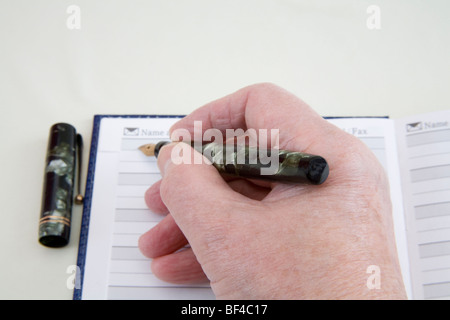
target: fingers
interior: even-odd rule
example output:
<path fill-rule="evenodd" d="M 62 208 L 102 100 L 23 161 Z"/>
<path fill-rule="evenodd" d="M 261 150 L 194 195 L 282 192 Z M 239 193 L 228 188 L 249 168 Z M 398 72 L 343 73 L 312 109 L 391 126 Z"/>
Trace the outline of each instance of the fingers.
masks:
<path fill-rule="evenodd" d="M 160 188 L 161 180 L 159 180 L 159 181 L 152 185 L 146 192 L 144 197 L 147 207 L 153 212 L 165 215 L 168 214 L 168 210 L 161 198 L 160 195 Z"/>
<path fill-rule="evenodd" d="M 210 241 L 217 238 L 217 228 L 228 228 L 228 216 L 236 211 L 235 206 L 241 209 L 247 205 L 252 200 L 236 192 L 225 182 L 216 169 L 205 161 L 194 163 L 195 155 L 203 157 L 188 145 L 183 143 L 165 145 L 160 151 L 158 157 L 158 165 L 163 177 L 160 187 L 161 198 L 181 230 L 196 253 L 200 252 L 197 256 L 201 260 L 201 250 L 210 248 Z M 183 157 L 190 153 L 187 158 L 191 162 L 175 164 L 171 159 L 173 151 L 176 145 L 184 145 Z"/>
<path fill-rule="evenodd" d="M 140 237 L 138 245 L 142 253 L 149 258 L 154 258 L 166 255 L 174 252 L 185 246 L 188 243 L 184 235 L 176 224 L 172 216 L 168 214 L 163 220 L 154 227 Z"/>
<path fill-rule="evenodd" d="M 139 242 L 139 247 L 144 255 L 151 258 L 155 258 L 171 254 L 176 251 L 182 248 L 188 243 L 184 235 L 175 222 L 172 215 L 169 214 L 156 226 L 140 237 Z M 271 189 L 256 185 L 246 180 L 240 179 L 228 181 L 228 191 L 236 191 L 251 199 L 262 200 Z M 147 190 L 145 197 L 147 204 L 152 211 L 167 214 L 168 210 L 161 198 L 160 189 L 162 181 L 159 181 Z M 227 186 L 222 180 L 218 180 L 223 187 Z M 179 187 L 175 186 L 174 190 L 180 191 Z M 172 192 L 174 195 L 179 193 Z M 213 169 L 216 175 L 215 169 Z M 190 200 L 193 201 L 192 197 Z M 208 176 L 208 181 L 210 180 Z"/>
<path fill-rule="evenodd" d="M 184 284 L 205 282 L 208 280 L 196 258 L 191 248 L 185 248 L 187 241 L 183 234 L 175 223 L 171 215 L 168 215 L 156 226 L 146 233 L 141 236 L 139 240 L 139 247 L 142 253 L 149 258 L 153 258 L 152 265 L 152 272 L 160 279 L 168 282 Z"/>
<path fill-rule="evenodd" d="M 191 248 L 187 248 L 175 253 L 157 258 L 153 260 L 151 265 L 152 271 L 158 278 L 164 281 L 180 284 L 185 284 L 204 283 L 208 282 L 208 279 L 196 258 Z"/>
<path fill-rule="evenodd" d="M 208 280 L 190 247 L 183 249 L 188 243 L 182 232 L 178 227 L 170 214 L 169 214 L 156 226 L 141 236 L 139 240 L 139 247 L 142 253 L 149 258 L 153 258 L 152 265 L 152 272 L 160 279 L 164 281 L 181 284 L 198 283 L 205 282 Z"/>
<path fill-rule="evenodd" d="M 262 181 L 256 181 L 253 183 L 247 180 L 243 179 L 235 179 L 237 178 L 230 179 L 226 177 L 223 179 L 227 182 L 231 189 L 249 198 L 256 200 L 261 200 L 270 192 L 271 188 L 269 183 Z M 154 184 L 146 191 L 145 196 L 145 201 L 148 207 L 152 212 L 165 215 L 169 213 L 167 208 L 161 198 L 160 193 L 160 188 L 161 180 Z"/>

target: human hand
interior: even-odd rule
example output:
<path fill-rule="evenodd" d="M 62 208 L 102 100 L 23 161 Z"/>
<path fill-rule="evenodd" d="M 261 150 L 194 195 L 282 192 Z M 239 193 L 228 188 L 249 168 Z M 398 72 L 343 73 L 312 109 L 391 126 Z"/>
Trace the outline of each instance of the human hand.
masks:
<path fill-rule="evenodd" d="M 151 210 L 167 215 L 160 223 L 140 238 L 139 246 L 144 255 L 152 258 L 152 272 L 165 281 L 180 283 L 195 283 L 209 280 L 217 299 L 383 299 L 406 298 L 396 252 L 388 181 L 382 168 L 370 150 L 356 138 L 324 120 L 301 100 L 282 89 L 270 84 L 258 84 L 241 90 L 198 109 L 175 124 L 170 131 L 184 127 L 193 134 L 193 121 L 202 121 L 203 130 L 215 128 L 225 133 L 225 129 L 279 129 L 279 148 L 324 156 L 330 167 L 328 181 L 318 186 L 260 182 L 241 179 L 225 181 L 213 166 L 206 164 L 174 164 L 171 160 L 172 145 L 162 147 L 157 162 L 163 178 L 146 192 L 146 202 Z M 381 273 L 381 289 L 368 289 L 366 269 L 371 265 L 379 266 Z M 189 243 L 191 248 L 179 250 Z"/>

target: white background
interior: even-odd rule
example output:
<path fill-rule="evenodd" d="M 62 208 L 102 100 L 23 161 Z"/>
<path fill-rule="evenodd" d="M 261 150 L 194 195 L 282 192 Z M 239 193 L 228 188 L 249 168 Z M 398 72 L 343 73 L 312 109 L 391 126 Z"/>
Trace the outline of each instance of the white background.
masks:
<path fill-rule="evenodd" d="M 70 122 L 85 138 L 85 172 L 94 114 L 187 114 L 199 106 L 250 84 L 267 81 L 275 83 L 298 95 L 324 116 L 388 115 L 395 118 L 417 113 L 450 108 L 450 2 L 446 0 L 308 0 L 166 0 L 162 1 L 0 0 L 0 92 L 1 126 L 0 188 L 2 219 L 0 226 L 0 299 L 71 299 L 72 291 L 66 288 L 67 268 L 76 263 L 76 257 L 82 209 L 75 208 L 71 244 L 63 249 L 49 249 L 38 244 L 37 235 L 41 198 L 44 163 L 49 128 L 55 122 Z M 66 11 L 70 5 L 77 5 L 81 10 L 81 30 L 69 30 L 65 24 L 70 15 Z M 371 4 L 381 8 L 381 30 L 370 30 L 365 23 L 370 15 L 366 11 Z"/>

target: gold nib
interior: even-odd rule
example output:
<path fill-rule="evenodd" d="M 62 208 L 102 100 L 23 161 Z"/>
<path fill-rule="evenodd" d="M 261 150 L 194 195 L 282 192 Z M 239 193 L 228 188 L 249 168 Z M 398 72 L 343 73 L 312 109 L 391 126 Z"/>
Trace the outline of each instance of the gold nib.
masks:
<path fill-rule="evenodd" d="M 155 154 L 155 144 L 147 144 L 140 146 L 138 149 L 142 151 L 146 156 L 154 156 Z"/>

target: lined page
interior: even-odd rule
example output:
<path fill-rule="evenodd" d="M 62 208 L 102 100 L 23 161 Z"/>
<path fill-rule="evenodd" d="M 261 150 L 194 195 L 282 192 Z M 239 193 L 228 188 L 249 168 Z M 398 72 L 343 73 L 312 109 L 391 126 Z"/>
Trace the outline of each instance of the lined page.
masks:
<path fill-rule="evenodd" d="M 450 111 L 415 116 L 399 120 L 396 128 L 399 141 L 399 151 L 404 191 L 406 221 L 408 230 L 408 241 L 410 250 L 414 297 L 418 299 L 450 299 Z"/>
<path fill-rule="evenodd" d="M 168 129 L 178 119 L 170 118 L 103 118 L 101 123 L 94 184 L 94 191 L 91 214 L 83 290 L 83 299 L 214 299 L 210 284 L 190 285 L 175 285 L 160 280 L 151 273 L 151 260 L 142 255 L 138 247 L 138 240 L 141 235 L 156 225 L 163 217 L 150 211 L 145 204 L 144 193 L 152 184 L 160 179 L 155 157 L 147 157 L 138 150 L 139 146 L 146 143 L 155 143 L 162 140 L 168 140 Z"/>

